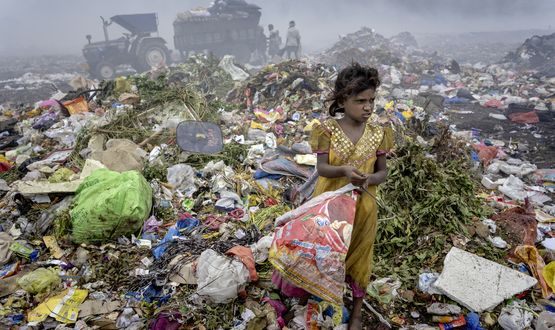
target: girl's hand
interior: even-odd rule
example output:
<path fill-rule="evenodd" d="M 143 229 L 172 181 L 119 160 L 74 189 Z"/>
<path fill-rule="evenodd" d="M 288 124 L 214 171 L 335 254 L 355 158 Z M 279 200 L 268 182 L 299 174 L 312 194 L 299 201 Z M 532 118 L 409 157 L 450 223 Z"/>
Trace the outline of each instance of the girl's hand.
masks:
<path fill-rule="evenodd" d="M 362 186 L 364 189 L 368 189 L 369 186 L 377 186 L 385 182 L 387 176 L 387 172 L 385 171 L 380 171 L 375 173 L 367 175 L 366 179 Z"/>
<path fill-rule="evenodd" d="M 344 176 L 348 178 L 353 185 L 359 186 L 363 185 L 366 181 L 367 180 L 367 176 L 362 173 L 357 169 L 355 167 L 349 166 L 345 166 L 343 169 Z"/>
<path fill-rule="evenodd" d="M 370 186 L 378 185 L 380 183 L 376 182 L 376 180 L 375 175 L 371 174 L 369 175 L 368 175 L 366 179 L 362 185 L 363 188 L 366 189 Z"/>

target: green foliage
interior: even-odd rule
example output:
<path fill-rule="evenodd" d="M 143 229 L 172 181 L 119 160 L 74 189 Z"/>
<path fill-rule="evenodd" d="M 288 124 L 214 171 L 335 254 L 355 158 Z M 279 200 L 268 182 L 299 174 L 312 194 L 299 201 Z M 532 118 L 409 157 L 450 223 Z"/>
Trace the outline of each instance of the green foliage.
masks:
<path fill-rule="evenodd" d="M 72 225 L 71 223 L 70 208 L 65 208 L 67 209 L 62 210 L 57 213 L 53 223 L 54 233 L 55 239 L 61 239 L 65 237 L 70 234 Z"/>
<path fill-rule="evenodd" d="M 380 276 L 398 275 L 406 280 L 413 280 L 425 268 L 432 268 L 442 261 L 442 253 L 450 248 L 448 240 L 450 234 L 467 235 L 467 227 L 471 222 L 472 218 L 484 215 L 486 211 L 480 198 L 476 196 L 476 185 L 470 174 L 469 164 L 459 160 L 445 160 L 440 164 L 429 154 L 427 149 L 411 141 L 408 141 L 395 152 L 397 157 L 388 163 L 389 172 L 387 181 L 379 190 L 380 217 L 376 242 L 376 257 L 375 272 Z"/>
<path fill-rule="evenodd" d="M 160 164 L 155 164 L 148 162 L 147 161 L 143 169 L 142 173 L 146 180 L 149 182 L 156 180 L 160 182 L 166 182 L 167 180 L 167 170 L 165 166 L 161 166 Z"/>
<path fill-rule="evenodd" d="M 208 162 L 213 161 L 218 161 L 223 160 L 225 164 L 230 166 L 235 169 L 240 168 L 243 162 L 247 155 L 248 151 L 247 146 L 234 142 L 225 144 L 222 152 L 212 155 L 192 154 L 187 158 L 186 163 L 196 168 L 201 168 L 205 166 Z"/>
<path fill-rule="evenodd" d="M 20 179 L 20 172 L 14 167 L 8 171 L 0 173 L 0 179 L 1 179 L 5 180 L 8 185 Z"/>

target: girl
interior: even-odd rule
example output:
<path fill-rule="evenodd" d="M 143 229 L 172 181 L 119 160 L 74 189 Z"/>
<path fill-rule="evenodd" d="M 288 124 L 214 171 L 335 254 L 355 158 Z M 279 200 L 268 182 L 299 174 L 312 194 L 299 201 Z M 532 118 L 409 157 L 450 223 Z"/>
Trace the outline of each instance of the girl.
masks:
<path fill-rule="evenodd" d="M 349 183 L 360 186 L 365 190 L 357 201 L 356 212 L 351 241 L 346 260 L 347 281 L 353 291 L 353 308 L 348 329 L 361 329 L 361 312 L 363 300 L 369 281 L 372 263 L 373 248 L 377 227 L 377 205 L 373 196 L 376 196 L 376 186 L 384 182 L 387 176 L 386 155 L 393 145 L 392 129 L 384 128 L 368 121 L 373 112 L 376 91 L 380 84 L 377 70 L 354 63 L 340 72 L 337 78 L 329 109 L 330 116 L 334 117 L 339 112 L 345 113 L 341 119 L 329 119 L 314 127 L 310 141 L 313 152 L 317 153 L 317 169 L 319 176 L 313 197 L 325 192 L 336 190 Z"/>
<path fill-rule="evenodd" d="M 310 140 L 311 148 L 317 155 L 317 171 L 319 175 L 312 198 L 328 191 L 334 191 L 350 183 L 360 186 L 364 192 L 357 199 L 355 219 L 349 248 L 346 259 L 347 280 L 353 292 L 353 308 L 348 329 L 360 329 L 362 305 L 371 272 L 373 248 L 377 227 L 377 205 L 373 196 L 376 196 L 376 186 L 384 182 L 387 176 L 386 161 L 386 154 L 391 148 L 394 140 L 391 128 L 384 128 L 368 121 L 373 111 L 376 91 L 380 84 L 377 70 L 354 63 L 340 72 L 335 83 L 334 92 L 330 100 L 329 114 L 333 117 L 340 112 L 344 113 L 344 117 L 337 119 L 329 119 L 314 127 Z M 308 293 L 282 278 L 276 270 L 271 280 L 287 296 L 307 299 Z"/>

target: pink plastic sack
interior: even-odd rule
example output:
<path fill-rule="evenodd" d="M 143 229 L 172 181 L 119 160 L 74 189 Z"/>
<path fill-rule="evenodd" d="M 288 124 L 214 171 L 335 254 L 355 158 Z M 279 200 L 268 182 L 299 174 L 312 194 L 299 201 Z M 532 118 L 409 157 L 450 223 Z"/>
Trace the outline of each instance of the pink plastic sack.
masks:
<path fill-rule="evenodd" d="M 345 261 L 350 242 L 355 213 L 357 193 L 353 190 L 355 186 L 349 185 L 336 191 L 324 193 L 297 208 L 276 219 L 276 232 L 269 253 L 269 260 L 284 279 L 314 295 L 333 303 L 342 304 L 345 281 Z"/>

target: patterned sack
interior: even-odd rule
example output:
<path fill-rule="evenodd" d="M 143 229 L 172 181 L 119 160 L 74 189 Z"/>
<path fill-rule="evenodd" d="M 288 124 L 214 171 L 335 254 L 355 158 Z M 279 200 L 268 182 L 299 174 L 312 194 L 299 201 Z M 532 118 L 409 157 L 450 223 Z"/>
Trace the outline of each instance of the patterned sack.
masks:
<path fill-rule="evenodd" d="M 276 219 L 276 229 L 274 239 L 271 246 L 269 259 L 273 266 L 280 272 L 281 276 L 295 285 L 325 300 L 341 305 L 343 300 L 343 295 L 345 283 L 345 261 L 350 241 L 355 214 L 357 194 L 353 185 L 348 185 L 338 190 L 324 193 L 293 210 Z"/>

